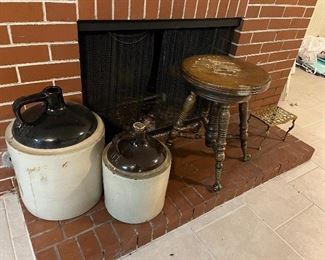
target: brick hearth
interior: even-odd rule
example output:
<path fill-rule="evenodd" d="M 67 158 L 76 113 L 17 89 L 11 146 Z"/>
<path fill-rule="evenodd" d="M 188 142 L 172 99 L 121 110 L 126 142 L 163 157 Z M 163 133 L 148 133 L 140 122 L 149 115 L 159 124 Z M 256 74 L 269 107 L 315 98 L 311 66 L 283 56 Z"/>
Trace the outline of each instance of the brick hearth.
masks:
<path fill-rule="evenodd" d="M 14 116 L 11 107 L 12 102 L 20 96 L 38 92 L 46 86 L 52 84 L 61 86 L 65 93 L 66 99 L 81 102 L 82 97 L 81 88 L 77 20 L 96 20 L 177 19 L 199 19 L 239 17 L 243 18 L 241 25 L 236 29 L 232 43 L 232 55 L 260 65 L 272 75 L 272 81 L 270 89 L 263 94 L 255 96 L 251 99 L 250 106 L 253 110 L 268 105 L 277 103 L 304 36 L 317 0 L 143 0 L 59 0 L 7 1 L 3 0 L 0 4 L 0 139 L 0 152 L 5 151 L 4 134 L 5 129 Z M 0 194 L 15 188 L 14 176 L 12 172 L 7 170 L 0 165 Z"/>
<path fill-rule="evenodd" d="M 120 222 L 114 219 L 107 213 L 102 199 L 92 210 L 75 219 L 64 221 L 47 221 L 39 219 L 33 216 L 24 208 L 24 214 L 37 259 L 82 259 L 82 255 L 87 259 L 108 259 L 115 258 L 128 253 L 158 237 L 209 211 L 213 208 L 274 177 L 310 159 L 314 149 L 292 136 L 288 136 L 286 142 L 281 141 L 284 132 L 278 128 L 273 128 L 270 137 L 264 143 L 261 151 L 257 150 L 265 127 L 259 121 L 252 119 L 250 128 L 249 151 L 252 155 L 251 161 L 244 163 L 240 160 L 241 152 L 239 140 L 228 140 L 224 170 L 222 177 L 223 189 L 217 194 L 209 191 L 210 186 L 214 183 L 214 161 L 212 152 L 204 146 L 204 140 L 189 140 L 179 139 L 175 142 L 175 146 L 172 150 L 173 156 L 172 171 L 168 186 L 166 200 L 162 213 L 149 222 L 137 225 L 131 225 Z M 233 122 L 230 126 L 230 132 L 238 130 L 237 124 Z"/>

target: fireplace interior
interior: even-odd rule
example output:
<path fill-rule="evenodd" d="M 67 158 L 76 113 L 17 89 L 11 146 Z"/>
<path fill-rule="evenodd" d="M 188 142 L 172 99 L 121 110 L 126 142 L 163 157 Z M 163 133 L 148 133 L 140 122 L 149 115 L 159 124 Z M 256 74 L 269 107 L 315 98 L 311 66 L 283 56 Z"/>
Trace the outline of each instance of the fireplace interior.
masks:
<path fill-rule="evenodd" d="M 240 19 L 234 19 L 182 20 L 140 21 L 82 21 L 78 23 L 81 67 L 82 87 L 84 103 L 92 110 L 99 114 L 104 121 L 107 129 L 106 140 L 109 141 L 113 135 L 120 131 L 129 129 L 133 122 L 138 121 L 144 122 L 151 133 L 160 133 L 171 127 L 181 109 L 183 103 L 189 92 L 189 85 L 181 76 L 180 65 L 184 58 L 198 54 L 228 54 L 234 30 L 240 24 Z M 192 121 L 198 118 L 200 110 L 204 107 L 204 103 L 200 100 L 200 104 L 190 119 Z"/>

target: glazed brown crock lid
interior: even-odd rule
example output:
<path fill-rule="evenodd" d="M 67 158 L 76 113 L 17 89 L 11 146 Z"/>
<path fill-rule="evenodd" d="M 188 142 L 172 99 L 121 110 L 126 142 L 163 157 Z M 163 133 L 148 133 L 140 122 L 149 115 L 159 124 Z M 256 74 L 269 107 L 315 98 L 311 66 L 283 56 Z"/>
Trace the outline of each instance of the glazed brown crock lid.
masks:
<path fill-rule="evenodd" d="M 140 173 L 147 172 L 155 169 L 161 165 L 165 161 L 166 157 L 166 151 L 163 145 L 159 141 L 145 133 L 145 126 L 142 122 L 137 122 L 133 124 L 133 130 L 130 132 L 123 132 L 119 134 L 114 137 L 112 143 L 107 151 L 106 155 L 109 162 L 115 167 L 125 172 L 136 173 Z"/>

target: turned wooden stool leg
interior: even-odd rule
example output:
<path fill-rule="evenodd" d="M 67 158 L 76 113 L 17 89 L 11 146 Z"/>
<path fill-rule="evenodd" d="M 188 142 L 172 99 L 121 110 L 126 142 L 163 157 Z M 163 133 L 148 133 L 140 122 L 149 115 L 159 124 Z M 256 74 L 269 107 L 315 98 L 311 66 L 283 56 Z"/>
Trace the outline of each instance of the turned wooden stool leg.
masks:
<path fill-rule="evenodd" d="M 247 153 L 247 149 L 248 129 L 248 102 L 239 103 L 240 126 L 239 124 L 240 129 L 240 133 L 241 147 L 243 155 L 243 161 L 249 161 L 251 157 L 251 155 Z"/>
<path fill-rule="evenodd" d="M 173 127 L 173 128 L 170 132 L 168 138 L 166 142 L 167 145 L 171 145 L 175 137 L 179 136 L 179 132 L 182 127 L 184 126 L 184 122 L 188 116 L 189 116 L 193 109 L 196 102 L 196 94 L 193 92 L 192 91 L 188 97 L 187 97 L 183 106 L 182 111 Z"/>
<path fill-rule="evenodd" d="M 212 145 L 212 147 L 215 153 L 216 163 L 215 169 L 216 181 L 214 185 L 213 186 L 213 190 L 215 191 L 219 191 L 222 187 L 220 182 L 222 170 L 223 168 L 223 162 L 225 158 L 225 150 L 227 134 L 229 122 L 230 114 L 229 109 L 229 105 L 227 104 L 219 104 L 218 119 L 218 134 L 216 142 Z"/>
<path fill-rule="evenodd" d="M 213 142 L 214 143 L 215 143 L 218 135 L 218 121 L 219 107 L 217 103 L 212 103 L 209 112 L 208 119 L 208 123 L 205 128 L 205 143 L 207 147 L 211 147 Z"/>

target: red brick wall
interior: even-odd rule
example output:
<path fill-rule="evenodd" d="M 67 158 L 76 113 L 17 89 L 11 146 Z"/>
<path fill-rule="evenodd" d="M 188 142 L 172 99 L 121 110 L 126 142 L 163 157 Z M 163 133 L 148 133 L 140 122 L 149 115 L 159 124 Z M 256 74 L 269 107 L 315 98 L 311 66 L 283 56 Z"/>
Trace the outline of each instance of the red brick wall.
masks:
<path fill-rule="evenodd" d="M 71 100 L 81 101 L 80 89 L 81 91 L 79 60 L 79 54 L 77 38 L 77 28 L 76 24 L 77 14 L 76 1 L 52 1 L 14 2 L 10 1 L 6 2 L 1 1 L 0 4 L 0 153 L 5 150 L 5 145 L 3 137 L 5 129 L 13 117 L 13 113 L 11 107 L 12 102 L 20 96 L 34 93 L 41 90 L 46 86 L 52 84 L 57 84 L 62 87 Z M 14 187 L 13 178 L 13 171 L 9 169 L 0 168 L 0 194 Z"/>
<path fill-rule="evenodd" d="M 240 27 L 235 33 L 233 47 L 233 54 L 238 57 L 259 65 L 269 72 L 272 77 L 272 82 L 269 90 L 259 95 L 255 96 L 251 99 L 250 106 L 253 110 L 265 106 L 277 103 L 287 80 L 287 77 L 294 62 L 314 9 L 317 0 L 249 0 L 245 16 Z"/>
<path fill-rule="evenodd" d="M 148 19 L 180 19 L 240 17 L 244 18 L 240 27 L 236 30 L 233 41 L 232 55 L 260 65 L 271 73 L 273 81 L 269 90 L 263 94 L 253 97 L 250 106 L 254 109 L 267 105 L 277 103 L 309 22 L 317 0 L 114 0 L 38 0 L 21 2 L 20 1 L 0 1 L 0 154 L 5 148 L 3 136 L 6 127 L 13 118 L 11 104 L 17 97 L 30 94 L 40 90 L 45 86 L 51 84 L 61 85 L 68 99 L 81 101 L 81 89 L 78 42 L 76 20 Z M 14 172 L 0 167 L 0 193 L 13 188 L 12 177 Z"/>

